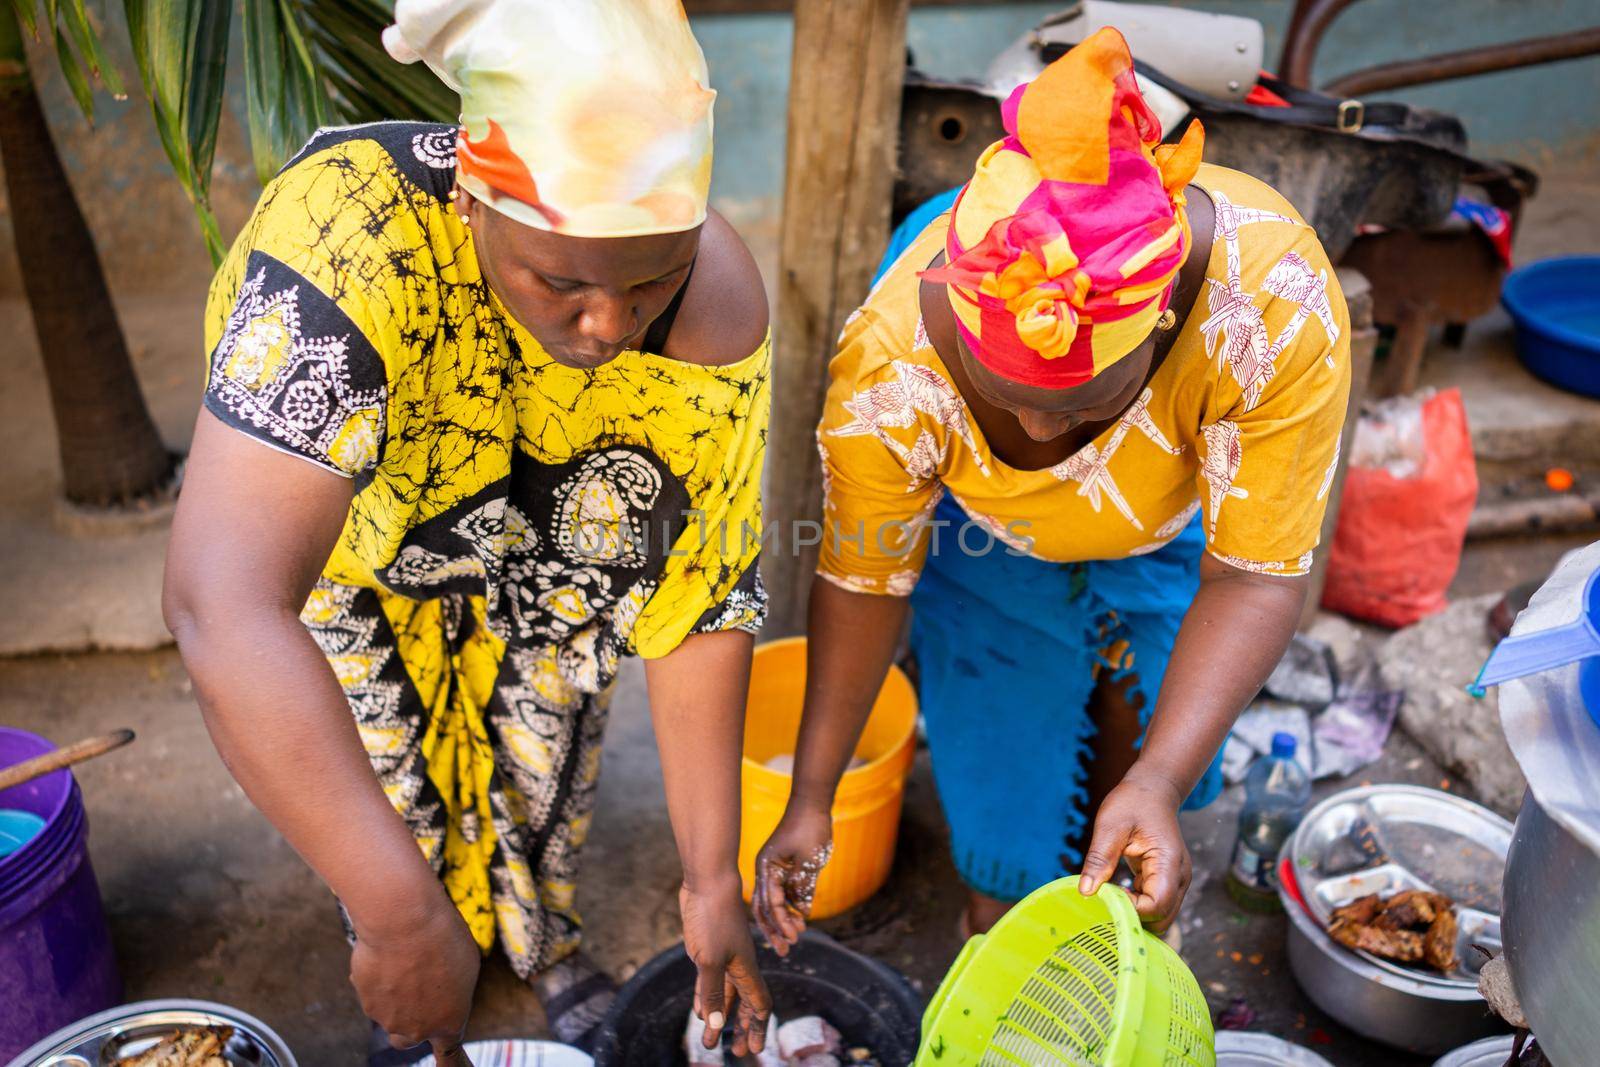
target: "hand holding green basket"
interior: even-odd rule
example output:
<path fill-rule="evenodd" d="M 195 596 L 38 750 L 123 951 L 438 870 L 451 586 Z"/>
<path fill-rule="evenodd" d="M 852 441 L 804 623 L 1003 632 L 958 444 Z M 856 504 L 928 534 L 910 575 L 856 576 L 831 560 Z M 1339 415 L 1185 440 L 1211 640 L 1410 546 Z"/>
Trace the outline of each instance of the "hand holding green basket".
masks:
<path fill-rule="evenodd" d="M 1075 875 L 1043 886 L 1017 905 L 987 934 L 970 938 L 924 1014 L 922 1042 L 914 1067 L 991 1067 L 1072 1065 L 1076 1067 L 1216 1067 L 1214 1031 L 1198 981 L 1173 949 L 1143 928 L 1131 901 L 1123 889 L 1107 883 L 1089 898 L 1080 894 Z"/>

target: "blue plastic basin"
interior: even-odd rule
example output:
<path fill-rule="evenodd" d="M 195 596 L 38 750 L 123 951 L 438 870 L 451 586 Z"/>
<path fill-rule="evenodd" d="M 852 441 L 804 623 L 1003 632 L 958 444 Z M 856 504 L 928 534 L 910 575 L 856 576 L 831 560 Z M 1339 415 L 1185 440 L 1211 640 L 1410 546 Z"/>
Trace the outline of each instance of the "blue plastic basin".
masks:
<path fill-rule="evenodd" d="M 1600 397 L 1600 256 L 1572 256 L 1539 261 L 1510 273 L 1504 284 L 1501 298 L 1515 325 L 1517 350 L 1521 360 L 1532 373 L 1556 386 L 1588 396 Z"/>
<path fill-rule="evenodd" d="M 44 820 L 31 812 L 12 809 L 0 809 L 0 856 L 7 856 L 18 851 L 42 831 L 46 824 Z"/>

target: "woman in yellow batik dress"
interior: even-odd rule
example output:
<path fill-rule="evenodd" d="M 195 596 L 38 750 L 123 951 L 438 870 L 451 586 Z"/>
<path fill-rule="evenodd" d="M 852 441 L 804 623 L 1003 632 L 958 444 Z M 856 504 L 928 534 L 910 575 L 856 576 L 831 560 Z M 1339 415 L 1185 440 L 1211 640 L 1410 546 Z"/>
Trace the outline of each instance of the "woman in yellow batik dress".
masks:
<path fill-rule="evenodd" d="M 608 700 L 623 656 L 643 656 L 684 873 L 685 935 L 702 973 L 704 1016 L 758 1033 L 766 1008 L 736 876 L 739 743 L 752 637 L 765 613 L 758 573 L 759 492 L 769 401 L 765 301 L 751 258 L 726 222 L 707 210 L 712 99 L 701 54 L 677 2 L 515 5 L 435 1 L 398 4 L 390 50 L 430 63 L 462 95 L 462 127 L 398 122 L 320 131 L 269 185 L 214 281 L 207 313 L 208 382 L 168 568 L 168 611 L 218 746 L 247 791 L 339 895 L 356 941 L 351 973 L 367 1012 L 397 1045 L 428 1042 L 448 1054 L 464 1026 L 479 954 L 499 942 L 519 976 L 537 980 L 556 1035 L 582 1044 L 610 998 L 605 977 L 578 959 L 577 866 L 593 812 Z M 574 39 L 605 61 L 569 56 Z"/>

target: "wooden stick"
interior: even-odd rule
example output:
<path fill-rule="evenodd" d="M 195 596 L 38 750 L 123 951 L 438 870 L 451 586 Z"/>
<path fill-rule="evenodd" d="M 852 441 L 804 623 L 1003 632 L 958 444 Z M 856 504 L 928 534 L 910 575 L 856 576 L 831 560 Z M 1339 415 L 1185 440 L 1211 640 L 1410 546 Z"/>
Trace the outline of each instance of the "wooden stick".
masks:
<path fill-rule="evenodd" d="M 1479 502 L 1470 517 L 1465 538 L 1470 541 L 1535 533 L 1575 530 L 1600 522 L 1600 495 L 1589 496 L 1576 492 L 1500 502 Z"/>
<path fill-rule="evenodd" d="M 788 116 L 786 174 L 781 224 L 777 311 L 774 327 L 774 405 L 768 448 L 765 524 L 775 528 L 763 556 L 763 571 L 772 599 L 767 631 L 769 638 L 801 631 L 816 557 L 816 540 L 798 544 L 796 523 L 816 521 L 821 508 L 821 480 L 815 433 L 828 383 L 827 366 L 846 315 L 866 296 L 871 274 L 887 243 L 905 59 L 907 0 L 801 0 L 796 4 Z"/>
<path fill-rule="evenodd" d="M 1326 583 L 1328 559 L 1337 523 L 1342 490 L 1345 481 L 1362 404 L 1368 392 L 1378 334 L 1372 322 L 1373 292 L 1365 276 L 1351 268 L 1339 267 L 1337 276 L 1347 302 L 1351 331 L 1350 343 L 1351 385 L 1341 439 L 1342 445 L 1326 505 L 1320 536 L 1311 571 L 1311 586 L 1299 623 L 1302 629 L 1311 625 L 1319 611 L 1322 593 Z"/>
<path fill-rule="evenodd" d="M 22 784 L 42 775 L 98 756 L 126 745 L 135 739 L 135 733 L 130 729 L 123 729 L 111 733 L 89 738 L 0 770 L 0 791 Z"/>

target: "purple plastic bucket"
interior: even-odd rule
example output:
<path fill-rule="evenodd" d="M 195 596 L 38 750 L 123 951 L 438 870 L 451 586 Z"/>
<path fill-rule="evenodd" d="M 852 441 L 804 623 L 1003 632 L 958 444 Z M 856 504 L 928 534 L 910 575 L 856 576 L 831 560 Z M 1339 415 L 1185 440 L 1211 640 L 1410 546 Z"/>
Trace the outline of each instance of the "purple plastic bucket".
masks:
<path fill-rule="evenodd" d="M 0 807 L 30 811 L 46 821 L 43 830 L 14 853 L 0 859 L 0 1006 L 0 1063 L 6 1063 L 36 1041 L 70 1023 L 120 1003 L 122 991 L 110 935 L 87 848 L 87 823 L 80 792 L 69 770 L 63 769 L 0 793 Z M 54 749 L 51 742 L 25 731 L 0 726 L 0 767 L 6 767 Z"/>

